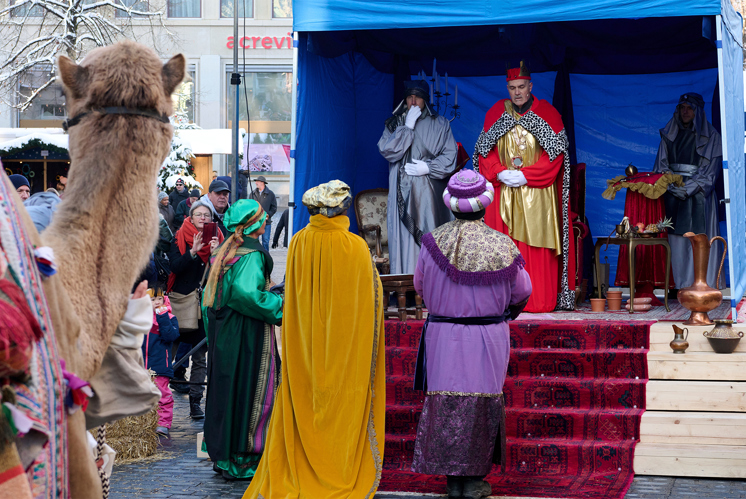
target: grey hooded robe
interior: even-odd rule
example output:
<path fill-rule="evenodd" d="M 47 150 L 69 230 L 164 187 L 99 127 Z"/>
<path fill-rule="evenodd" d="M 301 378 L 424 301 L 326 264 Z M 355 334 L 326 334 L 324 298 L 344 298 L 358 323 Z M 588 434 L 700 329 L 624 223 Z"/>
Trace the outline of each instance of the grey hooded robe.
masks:
<path fill-rule="evenodd" d="M 391 274 L 414 274 L 420 250 L 419 238 L 439 226 L 452 220 L 453 215 L 442 199 L 443 192 L 451 175 L 456 170 L 457 146 L 447 119 L 441 116 L 432 116 L 426 109 L 416 123 L 414 131 L 404 125 L 405 114 L 399 115 L 392 131 L 387 125 L 378 143 L 379 151 L 389 163 L 389 189 L 387 205 L 387 221 L 390 270 Z M 404 171 L 404 165 L 415 158 L 426 162 L 430 171 L 427 176 L 409 176 Z M 408 221 L 409 228 L 405 224 L 402 218 Z"/>

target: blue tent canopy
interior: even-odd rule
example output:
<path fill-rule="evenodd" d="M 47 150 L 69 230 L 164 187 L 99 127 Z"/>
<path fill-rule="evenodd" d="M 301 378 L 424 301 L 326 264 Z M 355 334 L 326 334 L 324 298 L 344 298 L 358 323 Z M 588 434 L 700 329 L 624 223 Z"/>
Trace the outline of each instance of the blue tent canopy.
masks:
<path fill-rule="evenodd" d="M 387 187 L 388 167 L 376 148 L 385 120 L 402 97 L 402 82 L 423 70 L 430 76 L 435 57 L 439 74 L 449 73 L 450 94 L 458 83 L 461 117 L 451 122 L 455 137 L 471 154 L 488 108 L 506 96 L 504 70 L 524 59 L 532 71 L 535 96 L 551 101 L 562 115 L 571 143 L 571 161 L 587 163 L 586 214 L 595 237 L 608 235 L 623 216 L 624 195 L 611 202 L 600 198 L 608 179 L 621 174 L 629 162 L 643 170 L 651 170 L 660 139 L 658 130 L 670 119 L 680 94 L 696 91 L 705 97 L 708 119 L 722 131 L 724 158 L 722 225 L 730 245 L 729 274 L 733 306 L 746 290 L 746 177 L 744 173 L 744 144 L 742 20 L 726 0 L 641 0 L 622 2 L 607 0 L 531 0 L 496 2 L 489 0 L 465 0 L 445 4 L 423 0 L 308 0 L 294 4 L 294 28 L 298 33 L 295 74 L 298 82 L 295 119 L 294 176 L 291 198 L 299 202 L 306 189 L 334 178 L 346 181 L 355 192 L 376 187 Z M 308 212 L 302 208 L 294 211 L 293 224 L 296 229 L 308 223 Z M 617 250 L 607 255 L 614 269 Z"/>

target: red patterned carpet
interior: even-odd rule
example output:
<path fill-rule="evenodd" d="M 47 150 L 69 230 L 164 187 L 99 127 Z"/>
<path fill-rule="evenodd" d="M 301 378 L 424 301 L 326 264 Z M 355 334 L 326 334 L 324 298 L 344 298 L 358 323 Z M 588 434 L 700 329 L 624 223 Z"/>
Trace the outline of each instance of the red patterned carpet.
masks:
<path fill-rule="evenodd" d="M 511 322 L 511 357 L 504 392 L 507 409 L 508 470 L 504 475 L 494 472 L 486 478 L 493 485 L 493 495 L 578 498 L 623 498 L 633 479 L 634 446 L 639 439 L 640 419 L 644 411 L 650 322 L 572 321 L 544 321 L 535 323 Z M 422 321 L 386 321 L 386 355 L 387 387 L 386 441 L 383 478 L 379 490 L 390 491 L 445 493 L 445 477 L 415 474 L 410 470 L 416 432 L 424 395 L 411 389 Z"/>

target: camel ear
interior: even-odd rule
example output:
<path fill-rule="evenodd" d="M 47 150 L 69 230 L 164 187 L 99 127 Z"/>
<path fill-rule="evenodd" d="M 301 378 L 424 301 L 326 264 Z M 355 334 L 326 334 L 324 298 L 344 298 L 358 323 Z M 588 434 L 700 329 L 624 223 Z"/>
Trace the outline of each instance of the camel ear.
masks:
<path fill-rule="evenodd" d="M 65 87 L 70 91 L 72 97 L 78 99 L 82 98 L 85 94 L 89 81 L 89 73 L 87 68 L 78 65 L 66 56 L 61 55 L 58 59 L 59 74 Z"/>
<path fill-rule="evenodd" d="M 183 54 L 178 54 L 171 59 L 162 67 L 162 77 L 165 93 L 170 96 L 181 82 L 184 79 L 186 62 Z"/>

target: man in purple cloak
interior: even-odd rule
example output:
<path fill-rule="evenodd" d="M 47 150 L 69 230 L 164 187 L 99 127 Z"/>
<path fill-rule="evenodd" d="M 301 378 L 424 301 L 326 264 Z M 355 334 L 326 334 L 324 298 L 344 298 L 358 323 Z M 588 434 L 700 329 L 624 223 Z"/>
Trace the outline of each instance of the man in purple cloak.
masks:
<path fill-rule="evenodd" d="M 428 307 L 429 315 L 421 336 L 414 387 L 427 393 L 417 433 L 412 470 L 419 473 L 446 475 L 449 498 L 481 499 L 490 495 L 491 487 L 484 479 L 495 462 L 505 468 L 505 411 L 502 391 L 509 359 L 510 339 L 508 320 L 513 319 L 523 310 L 533 289 L 522 256 L 510 237 L 488 227 L 482 220 L 486 207 L 494 200 L 494 188 L 483 176 L 471 170 L 464 170 L 452 176 L 442 197 L 457 218 L 422 236 L 422 246 L 414 276 L 414 286 Z"/>

